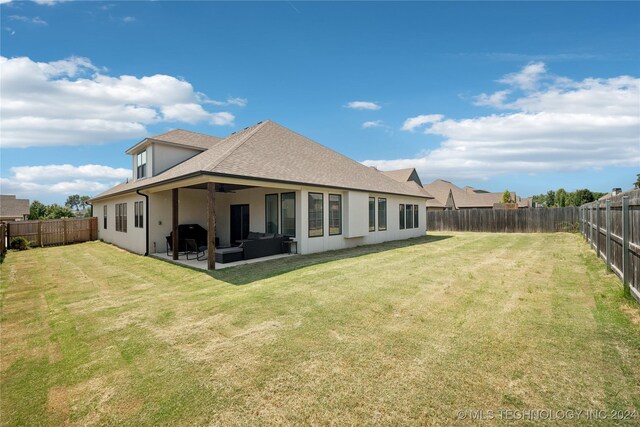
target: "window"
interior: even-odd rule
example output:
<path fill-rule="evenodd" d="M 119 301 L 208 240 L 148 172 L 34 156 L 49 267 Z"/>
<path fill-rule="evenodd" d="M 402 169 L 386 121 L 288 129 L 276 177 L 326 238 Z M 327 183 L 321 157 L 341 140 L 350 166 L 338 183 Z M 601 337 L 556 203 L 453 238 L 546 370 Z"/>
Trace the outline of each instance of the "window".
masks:
<path fill-rule="evenodd" d="M 137 228 L 143 228 L 144 224 L 143 220 L 144 216 L 143 211 L 143 203 L 144 202 L 140 201 L 134 203 L 134 222 L 135 222 L 134 226 Z"/>
<path fill-rule="evenodd" d="M 106 203 L 103 207 L 103 229 L 107 229 L 108 220 L 107 211 L 107 206 Z"/>
<path fill-rule="evenodd" d="M 323 193 L 310 193 L 308 195 L 308 229 L 309 237 L 318 237 L 323 236 Z"/>
<path fill-rule="evenodd" d="M 407 204 L 406 207 L 406 229 L 409 229 L 414 228 L 413 223 L 413 205 Z"/>
<path fill-rule="evenodd" d="M 342 232 L 342 196 L 338 194 L 329 194 L 329 235 L 340 235 Z"/>
<path fill-rule="evenodd" d="M 115 204 L 116 210 L 116 231 L 127 232 L 127 203 Z"/>
<path fill-rule="evenodd" d="M 369 232 L 375 231 L 375 197 L 369 197 Z"/>
<path fill-rule="evenodd" d="M 387 198 L 378 198 L 378 230 L 381 231 L 387 230 Z"/>
<path fill-rule="evenodd" d="M 405 229 L 405 206 L 404 204 L 400 204 L 399 207 L 399 228 L 401 229 Z"/>
<path fill-rule="evenodd" d="M 286 236 L 291 237 L 296 237 L 296 222 L 295 199 L 295 193 L 291 192 L 292 193 L 281 193 L 281 233 Z"/>
<path fill-rule="evenodd" d="M 265 197 L 265 233 L 271 233 L 278 234 L 278 194 L 266 194 Z"/>
<path fill-rule="evenodd" d="M 414 205 L 413 214 L 414 212 L 414 219 L 413 224 L 414 222 L 414 228 L 419 228 L 419 207 L 418 205 Z"/>
<path fill-rule="evenodd" d="M 136 155 L 136 165 L 137 167 L 136 172 L 136 176 L 138 179 L 146 177 L 146 172 L 147 154 L 146 150 Z"/>

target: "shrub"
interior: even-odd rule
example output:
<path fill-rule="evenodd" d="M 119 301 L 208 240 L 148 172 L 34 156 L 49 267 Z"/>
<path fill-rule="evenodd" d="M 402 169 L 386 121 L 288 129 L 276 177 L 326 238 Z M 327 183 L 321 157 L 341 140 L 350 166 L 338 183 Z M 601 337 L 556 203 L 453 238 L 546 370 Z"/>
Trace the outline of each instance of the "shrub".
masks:
<path fill-rule="evenodd" d="M 20 250 L 20 251 L 24 250 L 29 249 L 30 243 L 27 239 L 21 236 L 17 236 L 19 237 L 12 238 L 10 243 L 10 247 L 13 249 Z"/>

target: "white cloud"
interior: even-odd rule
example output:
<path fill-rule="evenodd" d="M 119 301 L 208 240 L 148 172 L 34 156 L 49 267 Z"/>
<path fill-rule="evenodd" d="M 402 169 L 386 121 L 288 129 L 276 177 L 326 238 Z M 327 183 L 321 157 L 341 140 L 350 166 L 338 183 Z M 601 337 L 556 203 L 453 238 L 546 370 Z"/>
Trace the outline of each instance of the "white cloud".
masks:
<path fill-rule="evenodd" d="M 384 125 L 384 122 L 381 120 L 376 120 L 374 121 L 367 121 L 362 124 L 362 128 L 371 128 L 380 127 Z"/>
<path fill-rule="evenodd" d="M 112 187 L 116 184 L 130 178 L 132 174 L 131 170 L 123 168 L 113 168 L 108 166 L 91 164 L 78 166 L 67 164 L 60 165 L 24 166 L 10 168 L 11 177 L 5 178 L 0 178 L 0 186 L 2 193 L 15 194 L 21 197 L 26 197 L 32 200 L 37 199 L 48 201 L 62 200 L 70 194 L 93 195 Z"/>
<path fill-rule="evenodd" d="M 434 123 L 443 119 L 444 116 L 440 114 L 432 114 L 428 115 L 421 115 L 414 117 L 406 119 L 402 126 L 401 130 L 406 131 L 413 131 L 418 128 L 427 124 Z"/>
<path fill-rule="evenodd" d="M 247 99 L 243 98 L 235 97 L 228 97 L 226 101 L 210 100 L 206 99 L 204 102 L 219 106 L 225 106 L 232 105 L 240 107 L 243 107 L 247 105 Z"/>
<path fill-rule="evenodd" d="M 425 128 L 424 133 L 441 137 L 445 140 L 435 149 L 422 152 L 414 158 L 390 160 L 369 160 L 362 163 L 384 170 L 416 166 L 424 179 L 444 177 L 452 179 L 487 179 L 495 175 L 515 173 L 539 173 L 592 169 L 620 166 L 637 166 L 640 162 L 640 78 L 625 76 L 605 79 L 593 78 L 577 81 L 540 72 L 546 68 L 541 64 L 532 71 L 511 74 L 501 81 L 514 81 L 523 91 L 513 99 L 507 99 L 514 94 L 510 91 L 500 91 L 476 98 L 476 104 L 499 108 L 503 113 L 471 118 L 434 120 Z M 537 75 L 528 80 L 515 78 L 516 75 Z M 420 121 L 408 122 L 404 123 L 409 128 Z"/>
<path fill-rule="evenodd" d="M 362 101 L 351 101 L 353 102 L 348 102 L 345 106 L 345 107 L 353 109 L 362 110 L 377 110 L 381 109 L 381 107 L 378 103 L 374 102 Z"/>
<path fill-rule="evenodd" d="M 36 3 L 42 5 L 52 6 L 56 4 L 65 2 L 70 0 L 32 0 Z"/>
<path fill-rule="evenodd" d="M 126 16 L 122 18 L 122 21 L 125 23 L 131 23 L 136 21 L 137 19 L 133 16 Z"/>
<path fill-rule="evenodd" d="M 546 72 L 546 68 L 544 62 L 534 62 L 530 63 L 517 73 L 512 73 L 508 74 L 498 81 L 524 90 L 533 90 L 541 78 Z"/>
<path fill-rule="evenodd" d="M 0 83 L 3 89 L 1 106 L 2 147 L 18 147 L 91 144 L 129 138 L 139 138 L 147 134 L 146 125 L 166 122 L 178 122 L 191 123 L 206 122 L 216 125 L 231 125 L 235 117 L 230 112 L 208 112 L 204 107 L 206 96 L 196 91 L 189 82 L 172 76 L 160 74 L 140 77 L 126 75 L 118 76 L 109 76 L 106 69 L 97 67 L 87 58 L 73 57 L 58 61 L 46 62 L 37 62 L 25 57 L 7 59 L 0 56 Z"/>
<path fill-rule="evenodd" d="M 10 14 L 9 19 L 13 21 L 16 21 L 38 25 L 43 25 L 45 26 L 49 24 L 41 18 L 37 16 L 35 17 L 30 17 L 19 15 L 11 15 Z"/>

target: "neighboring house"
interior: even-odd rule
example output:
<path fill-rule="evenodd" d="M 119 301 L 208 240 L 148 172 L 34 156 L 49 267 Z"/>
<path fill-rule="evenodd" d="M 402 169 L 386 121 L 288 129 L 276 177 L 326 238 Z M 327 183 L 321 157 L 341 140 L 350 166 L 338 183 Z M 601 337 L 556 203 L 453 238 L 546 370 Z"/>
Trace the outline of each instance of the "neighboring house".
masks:
<path fill-rule="evenodd" d="M 0 195 L 0 221 L 18 221 L 27 220 L 30 212 L 30 204 L 28 199 L 17 199 L 15 195 Z"/>
<path fill-rule="evenodd" d="M 133 179 L 110 189 L 92 199 L 94 217 L 98 217 L 100 238 L 136 253 L 165 252 L 168 233 L 179 231 L 177 224 L 198 224 L 208 230 L 208 242 L 218 239 L 220 246 L 229 246 L 253 232 L 282 234 L 295 239 L 299 253 L 311 253 L 425 235 L 426 217 L 422 207 L 429 196 L 415 183 L 401 183 L 372 168 L 363 165 L 271 121 L 264 121 L 222 139 L 184 130 L 176 130 L 146 138 L 126 152 L 132 156 Z M 209 268 L 214 268 L 213 255 L 209 254 Z"/>
<path fill-rule="evenodd" d="M 470 209 L 485 209 L 502 208 L 506 207 L 501 203 L 503 192 L 490 192 L 478 189 L 468 186 L 461 188 L 448 181 L 438 179 L 422 187 L 436 199 L 427 201 L 427 210 L 447 210 Z M 513 207 L 529 207 L 528 199 L 521 199 L 513 192 L 511 192 L 512 199 L 517 201 L 517 206 L 514 203 Z"/>

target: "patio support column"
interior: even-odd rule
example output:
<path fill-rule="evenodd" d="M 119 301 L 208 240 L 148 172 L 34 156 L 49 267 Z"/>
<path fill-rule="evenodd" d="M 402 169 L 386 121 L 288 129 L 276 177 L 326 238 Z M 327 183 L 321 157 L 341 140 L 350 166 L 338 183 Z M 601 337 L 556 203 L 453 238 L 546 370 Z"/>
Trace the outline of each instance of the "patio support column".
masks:
<path fill-rule="evenodd" d="M 208 215 L 207 250 L 208 270 L 215 270 L 215 247 L 216 225 L 215 198 L 215 183 L 209 182 L 207 185 L 207 201 Z"/>
<path fill-rule="evenodd" d="M 178 203 L 179 189 L 175 187 L 172 191 L 172 260 L 178 260 L 179 256 L 179 250 L 178 245 L 179 239 L 178 232 L 179 216 L 178 218 L 179 207 Z"/>

